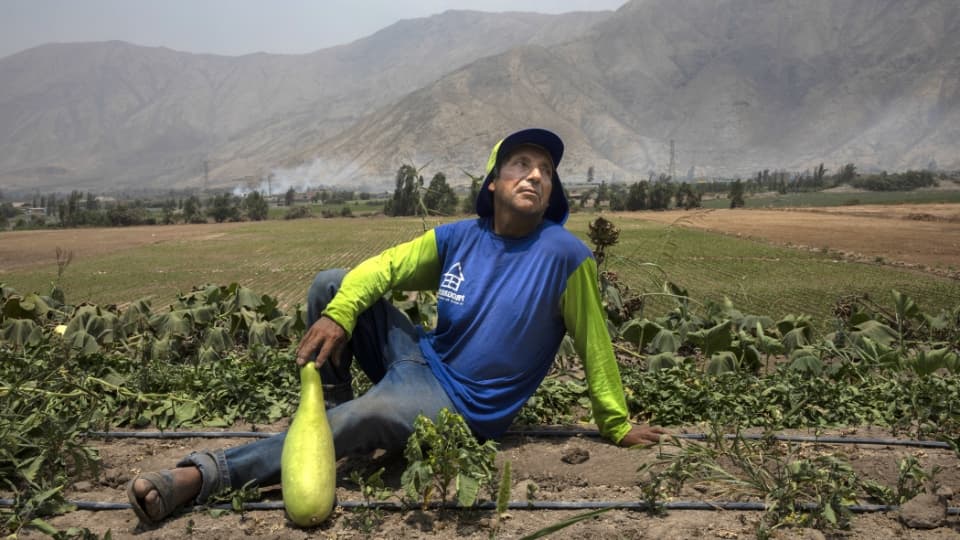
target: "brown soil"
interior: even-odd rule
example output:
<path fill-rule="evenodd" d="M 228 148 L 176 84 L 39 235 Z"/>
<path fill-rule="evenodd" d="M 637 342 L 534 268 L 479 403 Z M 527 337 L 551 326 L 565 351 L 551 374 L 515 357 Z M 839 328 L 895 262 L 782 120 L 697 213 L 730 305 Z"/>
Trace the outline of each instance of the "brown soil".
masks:
<path fill-rule="evenodd" d="M 307 532 L 291 526 L 281 510 L 248 511 L 242 515 L 233 513 L 216 517 L 204 509 L 179 513 L 155 528 L 142 528 L 131 510 L 75 511 L 49 520 L 56 528 L 85 527 L 101 535 L 110 529 L 113 538 L 154 539 L 180 536 L 203 539 L 224 539 L 237 537 L 294 539 L 311 538 L 518 538 L 581 513 L 587 510 L 512 510 L 498 522 L 494 511 L 452 511 L 388 510 L 369 534 L 360 530 L 357 513 L 340 508 L 320 528 Z M 596 439 L 580 437 L 546 438 L 511 436 L 502 441 L 499 461 L 511 460 L 513 472 L 512 501 L 526 502 L 531 491 L 536 501 L 640 501 L 642 496 L 638 466 L 656 458 L 657 449 L 622 449 Z M 659 518 L 638 510 L 614 510 L 555 533 L 552 538 L 753 538 L 761 512 L 674 510 Z M 127 503 L 123 486 L 138 472 L 167 468 L 193 449 L 244 444 L 251 439 L 184 439 L 172 440 L 112 439 L 95 441 L 101 452 L 103 469 L 96 480 L 77 484 L 66 495 L 73 500 Z M 828 452 L 844 456 L 861 476 L 896 487 L 898 461 L 908 454 L 918 457 L 925 471 L 938 464 L 942 469 L 936 478 L 941 485 L 960 490 L 960 466 L 953 451 L 873 445 L 824 445 L 801 444 L 803 456 Z M 901 524 L 895 512 L 856 515 L 844 538 L 875 540 L 881 538 L 947 539 L 960 537 L 960 518 L 952 516 L 934 530 L 912 530 Z M 361 501 L 360 492 L 348 479 L 350 470 L 386 467 L 385 483 L 398 494 L 392 501 L 400 500 L 399 478 L 405 464 L 401 456 L 382 456 L 374 459 L 359 457 L 343 459 L 339 465 L 338 501 Z M 676 500 L 691 501 L 739 500 L 736 496 L 722 492 L 718 486 L 689 482 Z M 880 430 L 845 431 L 846 436 L 888 438 L 892 435 Z M 787 529 L 778 538 L 819 538 L 814 531 Z M 282 501 L 279 487 L 263 489 L 264 501 Z M 574 465 L 563 460 L 572 453 L 588 459 Z M 24 531 L 21 538 L 42 538 L 38 531 Z M 282 424 L 267 429 L 282 430 Z M 958 506 L 956 496 L 949 506 Z"/>
<path fill-rule="evenodd" d="M 960 204 L 924 204 L 920 205 L 874 205 L 868 206 L 778 210 L 764 209 L 737 209 L 620 213 L 616 219 L 640 219 L 686 227 L 702 229 L 806 249 L 827 250 L 854 258 L 901 265 L 960 278 Z"/>
<path fill-rule="evenodd" d="M 43 230 L 19 231 L 14 234 L 5 234 L 0 245 L 0 273 L 13 270 L 27 268 L 39 264 L 49 264 L 55 261 L 56 248 L 61 247 L 90 258 L 140 246 L 170 241 L 187 240 L 203 241 L 217 239 L 224 231 L 244 225 L 241 223 L 225 223 L 219 224 L 171 225 L 85 229 Z"/>

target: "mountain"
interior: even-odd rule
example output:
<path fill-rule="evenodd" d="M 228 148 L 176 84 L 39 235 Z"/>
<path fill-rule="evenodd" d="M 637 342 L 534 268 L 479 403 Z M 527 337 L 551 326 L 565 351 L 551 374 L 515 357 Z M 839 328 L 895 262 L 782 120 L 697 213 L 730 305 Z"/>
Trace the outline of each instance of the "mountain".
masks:
<path fill-rule="evenodd" d="M 567 140 L 568 152 L 561 170 L 581 179 L 592 165 L 598 178 L 636 179 L 669 172 L 671 140 L 674 144 L 674 170 L 677 177 L 749 175 L 760 169 L 809 170 L 822 162 L 835 171 L 845 163 L 855 163 L 859 170 L 900 170 L 931 167 L 960 169 L 960 5 L 948 0 L 847 2 L 843 1 L 724 0 L 708 3 L 695 1 L 635 0 L 576 40 L 552 48 L 518 47 L 500 56 L 482 59 L 408 96 L 305 154 L 324 157 L 321 161 L 363 166 L 366 174 L 387 176 L 400 159 L 417 152 L 448 172 L 464 166 L 473 171 L 485 162 L 483 153 L 496 134 L 531 124 L 554 128 Z M 357 157 L 342 150 L 367 148 Z M 441 140 L 429 135 L 437 131 L 449 134 Z"/>
<path fill-rule="evenodd" d="M 432 17 L 402 21 L 359 41 L 305 55 L 256 54 L 237 57 L 190 54 L 162 48 L 147 48 L 120 42 L 46 45 L 0 59 L 0 187 L 18 189 L 159 189 L 202 185 L 206 163 L 211 187 L 235 184 L 238 177 L 259 177 L 305 145 L 336 134 L 365 115 L 469 62 L 525 43 L 555 44 L 610 16 L 612 12 L 547 15 L 528 13 L 493 14 L 463 11 L 449 11 Z"/>
<path fill-rule="evenodd" d="M 763 168 L 801 170 L 823 163 L 831 170 L 852 162 L 861 170 L 899 170 L 930 167 L 960 170 L 960 6 L 953 0 L 632 0 L 616 11 L 557 15 L 449 11 L 433 17 L 402 21 L 357 42 L 304 55 L 252 55 L 233 57 L 191 54 L 114 42 L 42 46 L 0 60 L 0 185 L 3 189 L 162 189 L 204 186 L 204 162 L 211 187 L 254 187 L 270 172 L 283 184 L 339 184 L 377 188 L 389 186 L 400 163 L 412 163 L 430 174 L 441 170 L 456 184 L 479 172 L 493 141 L 513 129 L 537 124 L 562 134 L 568 149 L 561 171 L 565 178 L 584 178 L 590 166 L 599 178 L 625 181 L 670 172 L 672 142 L 673 171 L 679 178 L 748 175 Z"/>

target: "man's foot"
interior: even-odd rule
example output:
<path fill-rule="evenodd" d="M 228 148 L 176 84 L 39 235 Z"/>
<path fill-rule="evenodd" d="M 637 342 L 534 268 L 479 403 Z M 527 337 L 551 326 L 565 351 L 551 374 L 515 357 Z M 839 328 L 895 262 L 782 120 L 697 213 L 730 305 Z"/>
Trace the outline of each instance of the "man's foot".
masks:
<path fill-rule="evenodd" d="M 127 491 L 129 501 L 140 520 L 148 525 L 158 523 L 178 508 L 195 498 L 199 493 L 202 486 L 202 477 L 198 468 L 190 466 L 163 471 L 145 473 L 132 480 L 128 486 Z"/>

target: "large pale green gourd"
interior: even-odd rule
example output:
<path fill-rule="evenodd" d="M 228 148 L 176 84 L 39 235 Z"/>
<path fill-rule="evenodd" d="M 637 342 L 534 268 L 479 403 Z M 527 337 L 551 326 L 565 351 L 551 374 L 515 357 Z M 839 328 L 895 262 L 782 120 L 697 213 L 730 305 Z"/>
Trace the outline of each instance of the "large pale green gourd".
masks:
<path fill-rule="evenodd" d="M 336 461 L 332 435 L 326 415 L 321 380 L 313 362 L 309 362 L 301 368 L 301 400 L 284 442 L 281 459 L 281 476 L 283 501 L 288 517 L 296 524 L 303 527 L 318 525 L 328 517 L 332 511 L 335 499 Z"/>

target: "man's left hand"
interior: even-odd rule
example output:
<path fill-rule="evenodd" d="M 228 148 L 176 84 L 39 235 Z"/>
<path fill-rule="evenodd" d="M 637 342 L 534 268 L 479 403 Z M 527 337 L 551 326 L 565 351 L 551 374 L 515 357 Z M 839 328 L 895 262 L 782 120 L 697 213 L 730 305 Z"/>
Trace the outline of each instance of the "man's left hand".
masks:
<path fill-rule="evenodd" d="M 638 445 L 642 445 L 646 446 L 658 443 L 663 435 L 669 435 L 668 431 L 662 428 L 645 424 L 640 424 L 632 427 L 631 431 L 626 434 L 618 444 L 623 447 L 630 447 Z"/>

